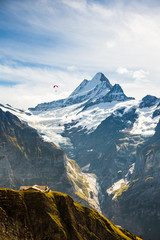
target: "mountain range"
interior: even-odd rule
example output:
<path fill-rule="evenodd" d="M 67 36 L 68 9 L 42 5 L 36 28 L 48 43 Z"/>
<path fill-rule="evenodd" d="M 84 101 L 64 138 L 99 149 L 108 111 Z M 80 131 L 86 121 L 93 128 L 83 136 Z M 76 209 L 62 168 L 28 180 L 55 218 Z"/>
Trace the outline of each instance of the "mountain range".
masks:
<path fill-rule="evenodd" d="M 110 220 L 119 225 L 138 235 L 142 235 L 146 239 L 159 240 L 160 210 L 159 200 L 160 192 L 159 182 L 160 172 L 160 103 L 160 99 L 154 96 L 148 95 L 141 100 L 136 100 L 132 97 L 127 97 L 119 84 L 112 85 L 103 73 L 98 73 L 90 80 L 85 80 L 72 92 L 68 98 L 46 103 L 39 104 L 34 108 L 30 108 L 27 112 L 14 108 L 9 105 L 1 105 L 1 119 L 3 119 L 0 130 L 3 134 L 3 138 L 1 138 L 1 158 L 3 169 L 0 175 L 2 179 L 8 176 L 5 181 L 1 181 L 4 187 L 10 186 L 15 188 L 20 186 L 23 182 L 33 184 L 42 184 L 42 181 L 49 182 L 50 187 L 54 190 L 60 189 L 63 192 L 70 194 L 73 198 L 82 203 L 95 208 Z M 51 163 L 50 156 L 54 156 L 54 161 Z M 15 152 L 13 157 L 9 153 Z M 32 135 L 29 137 L 28 130 Z M 33 166 L 36 170 L 34 174 Z M 32 179 L 35 174 L 36 179 Z"/>

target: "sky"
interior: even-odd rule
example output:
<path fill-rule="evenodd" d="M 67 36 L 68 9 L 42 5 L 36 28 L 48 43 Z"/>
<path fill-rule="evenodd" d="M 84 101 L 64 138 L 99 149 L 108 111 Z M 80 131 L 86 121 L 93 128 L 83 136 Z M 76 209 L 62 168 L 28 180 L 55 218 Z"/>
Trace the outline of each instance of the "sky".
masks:
<path fill-rule="evenodd" d="M 117 83 L 121 85 L 126 95 L 140 99 L 148 94 L 160 97 L 160 0 L 154 0 L 80 0 L 0 0 L 0 104 L 7 104 L 24 109 L 35 106 L 39 103 L 52 101 L 61 98 L 65 98 L 85 79 L 91 80 L 97 72 L 103 72 L 113 85 Z M 59 85 L 55 90 L 52 85 Z"/>

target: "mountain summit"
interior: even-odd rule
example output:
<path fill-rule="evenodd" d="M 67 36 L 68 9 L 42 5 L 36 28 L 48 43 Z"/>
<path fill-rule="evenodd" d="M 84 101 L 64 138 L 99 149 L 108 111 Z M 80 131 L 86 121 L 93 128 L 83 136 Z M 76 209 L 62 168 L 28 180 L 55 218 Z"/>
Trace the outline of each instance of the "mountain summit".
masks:
<path fill-rule="evenodd" d="M 89 81 L 85 79 L 84 80 L 71 94 L 70 97 L 81 94 L 87 94 L 91 92 L 95 95 L 98 95 L 103 92 L 107 93 L 110 89 L 111 91 L 112 86 L 109 81 L 105 76 L 103 73 L 99 72 Z"/>
<path fill-rule="evenodd" d="M 113 86 L 103 73 L 99 72 L 90 80 L 84 79 L 80 85 L 72 92 L 68 98 L 55 101 L 47 103 L 38 104 L 35 108 L 30 108 L 31 111 L 44 111 L 52 109 L 56 109 L 65 107 L 76 104 L 82 103 L 82 106 L 84 106 L 84 109 L 89 107 L 89 106 L 105 102 L 120 101 L 124 101 L 133 99 L 135 98 L 130 98 L 125 95 L 122 89 L 118 83 Z"/>

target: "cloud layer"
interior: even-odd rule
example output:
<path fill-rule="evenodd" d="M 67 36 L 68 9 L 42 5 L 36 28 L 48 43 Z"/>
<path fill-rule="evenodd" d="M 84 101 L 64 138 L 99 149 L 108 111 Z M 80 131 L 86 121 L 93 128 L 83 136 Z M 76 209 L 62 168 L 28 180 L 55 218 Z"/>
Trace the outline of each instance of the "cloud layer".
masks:
<path fill-rule="evenodd" d="M 111 82 L 116 82 L 120 83 L 128 95 L 140 98 L 147 93 L 158 95 L 160 72 L 159 64 L 160 60 L 160 14 L 159 16 L 160 6 L 159 1 L 154 0 L 150 1 L 127 1 L 123 0 L 119 1 L 67 0 L 34 0 L 36 1 L 26 0 L 22 1 L 18 0 L 13 1 L 9 0 L 7 1 L 1 1 L 0 20 L 1 41 L 0 48 L 1 53 L 0 60 L 0 85 L 1 103 L 8 102 L 8 103 L 26 107 L 45 101 L 50 101 L 62 96 L 65 97 L 85 78 L 91 79 L 96 72 L 102 71 L 110 78 Z M 50 87 L 55 82 L 61 86 L 60 92 L 55 94 Z M 23 97 L 24 101 L 17 100 Z M 10 80 L 11 85 L 7 84 Z"/>

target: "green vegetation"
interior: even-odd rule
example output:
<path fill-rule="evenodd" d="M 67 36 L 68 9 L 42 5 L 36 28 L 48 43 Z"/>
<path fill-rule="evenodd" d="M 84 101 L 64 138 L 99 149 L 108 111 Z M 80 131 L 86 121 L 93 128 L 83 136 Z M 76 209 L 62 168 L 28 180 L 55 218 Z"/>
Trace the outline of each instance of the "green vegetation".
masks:
<path fill-rule="evenodd" d="M 114 192 L 115 196 L 114 195 L 114 200 L 117 201 L 117 198 L 123 194 L 123 192 L 127 191 L 130 186 L 129 184 L 124 186 L 123 186 Z"/>
<path fill-rule="evenodd" d="M 16 191 L 8 189 L 0 189 L 0 212 L 0 239 L 6 240 L 11 239 L 19 239 L 23 240 L 28 239 L 34 240 L 38 239 L 42 239 L 79 240 L 85 239 L 90 240 L 100 240 L 104 239 L 117 240 L 123 239 L 124 240 L 139 240 L 141 239 L 116 226 L 96 211 L 83 206 L 74 201 L 69 195 L 51 191 L 47 193 L 43 193 L 35 191 Z"/>
<path fill-rule="evenodd" d="M 130 188 L 133 184 L 139 180 L 139 178 L 132 180 L 132 182 L 130 184 L 124 185 L 120 188 L 113 192 L 114 196 L 113 200 L 116 201 L 118 200 L 118 196 L 119 197 Z"/>
<path fill-rule="evenodd" d="M 89 194 L 88 190 L 89 186 L 88 182 L 87 182 L 85 177 L 83 176 L 80 168 L 76 163 L 74 160 L 70 159 L 68 159 L 69 164 L 67 166 L 68 171 L 69 175 L 70 176 L 68 176 L 70 180 L 74 185 L 76 191 L 76 195 L 77 195 L 83 199 L 87 200 L 88 197 L 89 199 Z"/>

